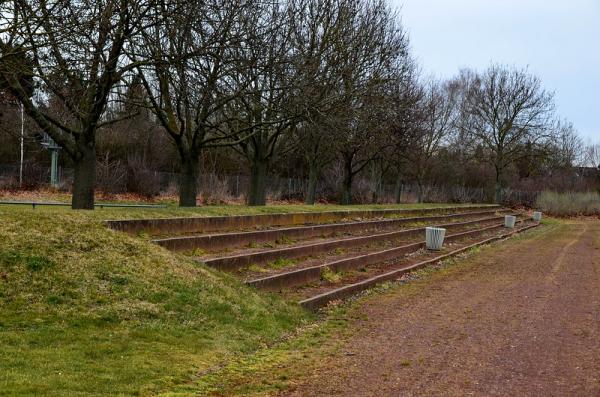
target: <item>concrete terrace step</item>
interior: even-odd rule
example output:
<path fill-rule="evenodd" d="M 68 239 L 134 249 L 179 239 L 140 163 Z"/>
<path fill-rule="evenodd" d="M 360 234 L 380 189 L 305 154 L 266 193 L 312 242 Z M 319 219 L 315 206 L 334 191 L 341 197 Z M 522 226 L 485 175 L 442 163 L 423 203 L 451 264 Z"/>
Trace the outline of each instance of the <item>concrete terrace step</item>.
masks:
<path fill-rule="evenodd" d="M 412 264 L 402 266 L 388 272 L 374 276 L 358 282 L 353 283 L 318 294 L 301 300 L 299 304 L 308 309 L 315 310 L 326 305 L 335 300 L 344 299 L 363 291 L 383 282 L 396 279 L 404 274 L 452 257 L 476 247 L 506 238 L 513 235 L 538 226 L 539 222 L 533 224 L 529 224 L 502 234 L 488 238 L 483 239 L 463 247 L 427 260 Z"/>
<path fill-rule="evenodd" d="M 304 239 L 321 236 L 329 236 L 339 233 L 349 233 L 374 229 L 386 229 L 417 222 L 428 222 L 498 213 L 505 213 L 511 211 L 506 209 L 494 209 L 489 210 L 470 212 L 462 212 L 445 215 L 436 215 L 356 222 L 337 223 L 274 229 L 240 232 L 175 237 L 152 240 L 157 244 L 174 251 L 181 251 L 192 250 L 197 248 L 212 251 L 247 245 L 253 243 L 257 244 L 289 239 Z"/>
<path fill-rule="evenodd" d="M 209 266 L 222 270 L 226 270 L 230 271 L 251 265 L 263 264 L 280 259 L 292 259 L 316 255 L 336 249 L 350 248 L 397 239 L 403 237 L 410 237 L 425 233 L 425 227 L 377 234 L 371 234 L 366 236 L 342 238 L 335 240 L 282 248 L 272 249 L 261 251 L 230 256 L 226 256 L 207 259 L 197 259 Z M 463 222 L 457 222 L 438 226 L 452 230 L 458 228 L 467 226 L 498 221 L 504 217 L 489 217 Z"/>
<path fill-rule="evenodd" d="M 388 209 L 333 211 L 293 213 L 265 214 L 233 216 L 163 218 L 151 219 L 121 220 L 107 220 L 106 225 L 112 229 L 135 234 L 142 232 L 152 235 L 169 235 L 191 233 L 202 233 L 220 231 L 242 230 L 268 226 L 289 226 L 294 225 L 327 223 L 356 218 L 371 218 L 401 215 L 405 216 L 432 213 L 442 213 L 468 211 L 499 208 L 499 205 L 469 205 L 467 206 L 438 207 L 415 209 Z"/>
<path fill-rule="evenodd" d="M 375 264 L 399 258 L 407 254 L 415 252 L 425 247 L 425 240 L 393 248 L 342 259 L 319 265 L 288 271 L 273 275 L 252 280 L 246 282 L 247 284 L 261 289 L 278 290 L 308 283 L 319 279 L 324 271 L 340 272 Z M 446 236 L 445 242 L 450 242 L 479 235 L 483 233 L 503 228 L 504 223 L 497 223 L 491 226 L 449 235 Z M 423 232 L 425 229 L 413 229 Z"/>

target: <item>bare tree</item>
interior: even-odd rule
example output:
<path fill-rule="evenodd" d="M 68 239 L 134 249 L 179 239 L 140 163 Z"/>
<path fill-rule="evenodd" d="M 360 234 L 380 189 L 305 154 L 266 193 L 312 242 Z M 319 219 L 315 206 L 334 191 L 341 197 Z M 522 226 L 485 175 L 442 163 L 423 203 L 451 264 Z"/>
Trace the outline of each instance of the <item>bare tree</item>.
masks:
<path fill-rule="evenodd" d="M 555 123 L 554 130 L 555 130 L 554 134 L 555 138 L 552 145 L 553 147 L 553 156 L 556 162 L 555 166 L 559 168 L 570 168 L 580 164 L 583 162 L 584 150 L 583 143 L 574 126 L 572 123 L 566 120 L 559 120 Z"/>
<path fill-rule="evenodd" d="M 340 93 L 335 87 L 340 77 L 336 72 L 338 58 L 335 46 L 351 28 L 352 19 L 347 16 L 353 9 L 354 0 L 297 0 L 292 3 L 290 23 L 292 34 L 292 47 L 295 54 L 294 60 L 298 86 L 297 105 L 301 113 L 301 118 L 294 139 L 308 166 L 308 184 L 305 199 L 306 204 L 315 204 L 317 183 L 324 167 L 332 162 L 336 156 L 333 128 L 336 108 L 342 104 Z"/>
<path fill-rule="evenodd" d="M 390 95 L 391 114 L 389 125 L 390 130 L 388 135 L 390 143 L 389 148 L 386 153 L 386 159 L 395 174 L 394 193 L 394 199 L 396 203 L 401 203 L 402 187 L 406 175 L 412 167 L 410 165 L 410 149 L 415 146 L 415 142 L 420 134 L 423 117 L 423 110 L 421 104 L 424 93 L 418 78 L 418 71 L 415 63 L 408 63 L 405 76 L 394 83 Z"/>
<path fill-rule="evenodd" d="M 341 100 L 335 115 L 335 142 L 343 170 L 342 192 L 341 199 L 342 204 L 350 204 L 352 200 L 352 186 L 355 176 L 376 158 L 380 157 L 382 148 L 390 144 L 384 135 L 389 133 L 390 103 L 389 99 L 395 83 L 405 71 L 407 65 L 410 61 L 408 54 L 408 38 L 393 13 L 384 1 L 358 2 L 351 5 L 347 16 L 349 29 L 336 44 L 335 49 L 338 59 L 336 66 L 336 72 L 339 76 L 338 90 Z"/>
<path fill-rule="evenodd" d="M 526 154 L 524 150 L 526 144 L 537 146 L 547 145 L 552 132 L 551 124 L 554 108 L 553 95 L 542 88 L 540 79 L 532 75 L 525 69 L 513 69 L 499 65 L 492 65 L 470 83 L 463 108 L 466 115 L 462 127 L 467 136 L 485 149 L 485 158 L 495 169 L 495 201 L 500 203 L 506 170 L 513 163 Z"/>
<path fill-rule="evenodd" d="M 389 130 L 381 118 L 382 114 L 378 112 L 377 104 L 382 102 L 383 97 L 375 95 L 365 95 L 361 98 L 364 101 L 360 107 L 354 108 L 352 114 L 348 113 L 344 114 L 346 122 L 341 126 L 336 135 L 336 145 L 342 168 L 343 174 L 341 197 L 341 204 L 347 205 L 352 203 L 352 189 L 354 178 L 374 160 L 382 158 L 383 151 L 389 144 L 385 137 Z"/>
<path fill-rule="evenodd" d="M 595 144 L 589 143 L 591 144 L 586 145 L 583 151 L 583 161 L 586 166 L 596 168 L 600 170 L 600 144 Z"/>
<path fill-rule="evenodd" d="M 249 30 L 244 41 L 244 46 L 240 48 L 240 64 L 232 80 L 238 86 L 247 87 L 248 95 L 239 97 L 227 105 L 227 111 L 236 117 L 229 117 L 228 125 L 231 132 L 237 134 L 238 144 L 232 147 L 249 162 L 250 169 L 250 183 L 246 198 L 249 205 L 265 205 L 267 180 L 270 166 L 277 156 L 293 149 L 291 133 L 300 119 L 301 110 L 297 107 L 297 81 L 291 48 L 291 40 L 290 18 L 294 16 L 290 11 L 290 5 L 282 0 L 262 3 L 255 2 L 256 11 L 247 26 Z"/>
<path fill-rule="evenodd" d="M 457 113 L 456 92 L 450 84 L 432 80 L 426 84 L 421 100 L 422 114 L 421 125 L 419 130 L 415 139 L 413 139 L 409 155 L 412 173 L 418 185 L 418 201 L 421 202 L 423 198 L 423 187 L 425 179 L 430 168 L 432 160 L 438 153 L 442 146 L 448 142 L 454 129 L 455 118 Z"/>
<path fill-rule="evenodd" d="M 139 73 L 148 92 L 151 108 L 175 145 L 180 158 L 179 206 L 196 206 L 196 201 L 200 154 L 204 149 L 237 144 L 245 138 L 244 132 L 238 129 L 232 131 L 228 129 L 230 125 L 235 125 L 238 119 L 236 113 L 226 114 L 225 109 L 232 101 L 248 94 L 248 82 L 238 83 L 235 79 L 236 74 L 241 72 L 254 60 L 247 58 L 240 58 L 249 32 L 249 22 L 259 17 L 260 9 L 253 6 L 251 1 L 233 0 L 197 1 L 161 1 L 153 27 L 147 30 L 138 46 L 132 48 L 131 57 L 151 60 L 139 68 Z"/>
<path fill-rule="evenodd" d="M 150 0 L 55 1 L 35 0 L 16 0 L 12 2 L 3 2 L 0 11 L 0 28 L 4 34 L 0 39 L 0 48 L 3 60 L 0 70 L 0 74 L 11 92 L 22 104 L 28 115 L 61 146 L 74 163 L 75 175 L 73 190 L 72 207 L 78 209 L 93 209 L 96 154 L 96 131 L 102 126 L 115 121 L 102 118 L 113 87 L 135 66 L 123 54 L 123 49 L 143 27 L 142 19 L 154 7 Z M 60 102 L 65 111 L 64 115 L 53 115 L 45 105 L 45 99 L 50 95 Z M 30 73 L 34 78 L 37 94 L 35 100 L 31 98 L 28 88 L 20 77 Z M 31 68 L 25 67 L 23 62 L 12 62 L 23 57 L 31 60 Z"/>

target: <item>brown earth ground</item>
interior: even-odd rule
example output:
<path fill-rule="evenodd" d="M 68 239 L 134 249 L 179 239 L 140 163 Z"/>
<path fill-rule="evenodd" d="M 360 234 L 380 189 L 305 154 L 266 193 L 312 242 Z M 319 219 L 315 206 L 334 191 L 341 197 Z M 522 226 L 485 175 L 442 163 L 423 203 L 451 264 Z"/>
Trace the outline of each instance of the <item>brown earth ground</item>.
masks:
<path fill-rule="evenodd" d="M 517 238 L 483 250 L 448 272 L 422 284 L 416 293 L 406 294 L 400 289 L 368 299 L 358 307 L 339 353 L 322 358 L 320 364 L 299 379 L 291 379 L 292 388 L 280 395 L 291 396 L 491 396 L 495 395 L 530 396 L 600 396 L 600 222 L 581 221 L 554 225 L 530 238 Z"/>

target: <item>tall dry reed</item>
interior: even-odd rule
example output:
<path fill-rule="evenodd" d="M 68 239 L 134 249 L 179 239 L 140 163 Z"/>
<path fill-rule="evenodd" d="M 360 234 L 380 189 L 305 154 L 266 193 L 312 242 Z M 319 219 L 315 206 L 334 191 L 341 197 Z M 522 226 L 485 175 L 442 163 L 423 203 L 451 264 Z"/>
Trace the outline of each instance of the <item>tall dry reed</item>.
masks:
<path fill-rule="evenodd" d="M 575 192 L 561 193 L 546 191 L 540 194 L 536 201 L 536 207 L 542 211 L 550 214 L 559 216 L 596 215 L 600 215 L 600 194 L 596 192 Z"/>

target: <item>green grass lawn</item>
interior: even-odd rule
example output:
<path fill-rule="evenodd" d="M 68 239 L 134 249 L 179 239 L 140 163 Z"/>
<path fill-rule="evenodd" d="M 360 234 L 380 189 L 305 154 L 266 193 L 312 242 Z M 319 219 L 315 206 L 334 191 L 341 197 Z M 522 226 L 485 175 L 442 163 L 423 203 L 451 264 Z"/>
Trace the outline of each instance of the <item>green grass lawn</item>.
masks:
<path fill-rule="evenodd" d="M 138 237 L 111 231 L 103 226 L 102 220 L 175 216 L 197 216 L 348 209 L 340 206 L 289 206 L 260 207 L 230 206 L 203 207 L 185 210 L 174 207 L 163 209 L 107 209 L 92 211 L 73 211 L 68 208 L 0 206 L 0 395 L 90 396 L 95 395 L 154 395 L 180 389 L 194 396 L 194 387 L 200 374 L 278 341 L 290 332 L 313 321 L 314 317 L 297 306 L 247 288 L 231 277 L 199 265 L 186 256 L 173 254 Z"/>

